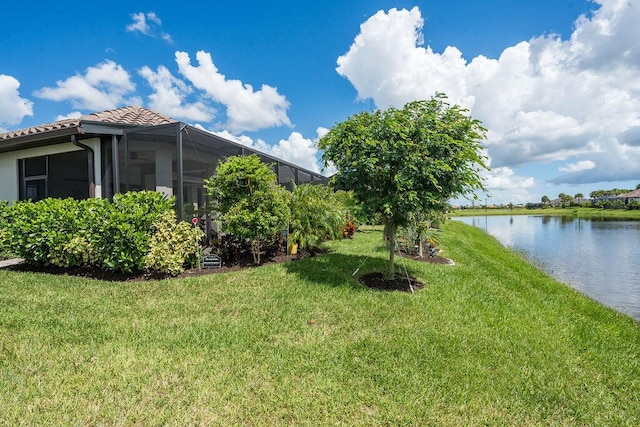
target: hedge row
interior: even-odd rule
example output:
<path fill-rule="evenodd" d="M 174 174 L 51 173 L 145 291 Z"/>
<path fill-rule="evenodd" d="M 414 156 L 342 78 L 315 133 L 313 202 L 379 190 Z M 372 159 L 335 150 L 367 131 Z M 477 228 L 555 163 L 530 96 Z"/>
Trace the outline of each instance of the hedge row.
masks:
<path fill-rule="evenodd" d="M 66 267 L 81 266 L 90 266 L 102 269 L 127 273 L 144 270 L 175 274 L 182 271 L 183 264 L 196 261 L 201 231 L 186 224 L 176 224 L 173 199 L 168 199 L 159 193 L 150 191 L 117 194 L 112 202 L 102 199 L 81 200 L 48 198 L 34 203 L 26 201 L 9 206 L 0 207 L 1 245 L 5 251 L 22 258 L 33 265 Z"/>

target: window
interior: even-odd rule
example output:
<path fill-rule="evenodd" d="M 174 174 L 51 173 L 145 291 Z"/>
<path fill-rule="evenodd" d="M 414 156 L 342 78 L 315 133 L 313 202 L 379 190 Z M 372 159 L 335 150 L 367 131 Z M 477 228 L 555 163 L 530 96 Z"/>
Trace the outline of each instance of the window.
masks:
<path fill-rule="evenodd" d="M 75 151 L 67 153 L 29 158 L 19 160 L 20 183 L 19 194 L 20 200 L 28 200 L 37 201 L 49 197 L 84 199 L 89 198 L 88 154 L 84 151 Z"/>

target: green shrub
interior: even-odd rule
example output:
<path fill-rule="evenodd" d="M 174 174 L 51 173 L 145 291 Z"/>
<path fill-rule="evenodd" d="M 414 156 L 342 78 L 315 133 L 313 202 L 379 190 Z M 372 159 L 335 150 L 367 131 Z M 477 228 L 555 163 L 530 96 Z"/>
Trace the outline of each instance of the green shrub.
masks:
<path fill-rule="evenodd" d="M 347 223 L 347 213 L 339 198 L 330 188 L 321 185 L 304 184 L 294 187 L 292 195 L 291 210 L 290 233 L 289 238 L 291 242 L 297 242 L 300 248 L 315 248 L 326 239 L 337 239 L 343 237 L 343 228 Z"/>
<path fill-rule="evenodd" d="M 611 209 L 626 209 L 626 206 L 623 200 L 617 199 L 613 200 L 608 200 L 603 203 L 603 207 L 608 210 Z"/>
<path fill-rule="evenodd" d="M 83 266 L 94 265 L 99 266 L 102 253 L 99 248 L 94 245 L 96 229 L 96 225 L 102 223 L 110 207 L 108 200 L 102 199 L 89 199 L 83 200 L 65 199 L 65 203 L 57 206 L 68 211 L 64 213 L 57 211 L 50 212 L 65 219 L 62 228 L 49 230 L 51 233 L 58 232 L 57 244 L 53 247 L 49 257 L 51 264 L 62 267 Z"/>
<path fill-rule="evenodd" d="M 184 269 L 185 264 L 193 266 L 199 261 L 200 247 L 200 242 L 204 234 L 200 229 L 185 222 L 176 223 L 176 217 L 174 211 L 166 211 L 161 214 L 159 219 L 153 224 L 154 232 L 151 237 L 149 250 L 144 259 L 145 268 L 150 271 L 175 275 L 181 273 Z"/>
<path fill-rule="evenodd" d="M 353 192 L 351 191 L 337 190 L 339 191 L 335 191 L 335 196 L 344 210 L 345 209 L 346 221 L 352 223 L 356 228 L 360 225 L 365 224 L 372 224 L 376 221 L 371 221 L 364 212 L 362 205 L 357 200 Z"/>
<path fill-rule="evenodd" d="M 101 254 L 101 267 L 108 270 L 121 271 L 127 273 L 145 269 L 145 256 L 148 251 L 154 223 L 159 220 L 163 213 L 173 209 L 174 201 L 159 193 L 152 191 L 142 191 L 115 195 L 112 203 L 106 213 L 104 220 L 96 222 L 96 228 L 93 232 L 92 244 Z"/>
<path fill-rule="evenodd" d="M 151 237 L 154 232 L 154 225 L 165 212 L 173 212 L 173 201 L 159 193 L 147 191 L 115 195 L 113 203 L 103 199 L 92 199 L 82 200 L 49 198 L 37 202 L 23 201 L 2 209 L 0 217 L 3 223 L 1 240 L 5 242 L 3 250 L 23 258 L 34 265 L 67 267 L 92 265 L 104 269 L 126 272 L 145 269 L 145 256 L 149 250 Z"/>
<path fill-rule="evenodd" d="M 63 252 L 63 248 L 78 233 L 77 214 L 77 202 L 72 199 L 45 199 L 34 203 L 27 201 L 21 201 L 7 208 L 8 213 L 6 230 L 9 235 L 7 238 L 10 251 L 20 257 L 24 258 L 31 263 L 45 266 L 52 265 L 63 266 L 78 265 L 73 257 L 67 258 Z"/>
<path fill-rule="evenodd" d="M 8 248 L 6 239 L 8 235 L 7 230 L 7 219 L 6 221 L 8 201 L 0 200 L 0 260 L 9 258 L 11 256 Z"/>
<path fill-rule="evenodd" d="M 20 201 L 6 209 L 5 222 L 6 245 L 9 251 L 35 265 L 68 267 L 99 263 L 100 248 L 93 246 L 95 225 L 104 222 L 104 217 L 108 207 L 108 201 L 94 199 L 78 201 L 70 198 L 66 199 L 49 198 L 36 202 Z"/>
<path fill-rule="evenodd" d="M 628 203 L 627 208 L 629 210 L 640 210 L 640 202 L 636 201 L 637 200 L 633 200 Z"/>

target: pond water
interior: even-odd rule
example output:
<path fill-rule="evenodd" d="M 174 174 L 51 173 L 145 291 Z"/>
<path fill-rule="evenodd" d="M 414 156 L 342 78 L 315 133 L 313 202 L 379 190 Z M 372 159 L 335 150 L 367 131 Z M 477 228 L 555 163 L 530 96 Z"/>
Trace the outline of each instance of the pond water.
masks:
<path fill-rule="evenodd" d="M 525 254 L 536 266 L 558 279 L 601 303 L 616 309 L 640 321 L 640 221 L 604 219 L 588 219 L 573 217 L 519 216 L 492 216 L 458 217 L 454 219 L 483 229 L 496 238 L 504 245 Z"/>

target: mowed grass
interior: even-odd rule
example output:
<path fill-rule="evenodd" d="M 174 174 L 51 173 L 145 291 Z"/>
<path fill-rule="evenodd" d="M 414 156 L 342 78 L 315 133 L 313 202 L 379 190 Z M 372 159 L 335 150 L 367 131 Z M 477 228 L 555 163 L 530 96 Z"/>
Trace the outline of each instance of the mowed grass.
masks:
<path fill-rule="evenodd" d="M 640 425 L 640 326 L 636 321 L 598 304 L 546 276 L 480 230 L 451 220 L 440 237 L 443 255 L 456 261 L 452 267 L 404 260 L 398 263 L 427 284 L 416 294 L 372 291 L 359 285 L 351 273 L 382 270 L 386 253 L 378 247 L 382 233 L 370 230 L 357 234 L 355 239 L 331 243 L 332 252 L 319 257 L 225 274 L 151 282 L 113 283 L 78 278 L 0 271 L 0 425 L 564 425 Z"/>

